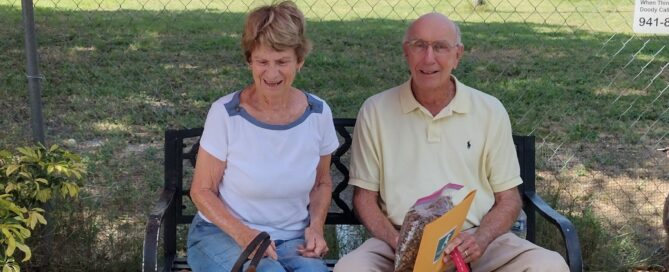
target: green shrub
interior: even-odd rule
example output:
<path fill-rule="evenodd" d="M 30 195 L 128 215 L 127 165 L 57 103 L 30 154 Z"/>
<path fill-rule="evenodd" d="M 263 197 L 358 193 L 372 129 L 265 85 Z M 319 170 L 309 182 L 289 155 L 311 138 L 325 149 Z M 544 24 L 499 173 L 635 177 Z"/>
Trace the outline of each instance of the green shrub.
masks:
<path fill-rule="evenodd" d="M 23 253 L 23 257 L 21 261 L 25 262 L 31 258 L 31 251 L 24 241 L 31 236 L 31 232 L 40 224 L 46 225 L 43 206 L 46 202 L 55 197 L 68 198 L 77 198 L 79 191 L 79 185 L 86 170 L 79 156 L 54 145 L 47 149 L 43 145 L 31 147 L 21 147 L 16 149 L 17 153 L 13 154 L 6 150 L 0 150 L 0 265 L 3 271 L 20 271 L 20 267 L 15 257 L 17 250 Z"/>

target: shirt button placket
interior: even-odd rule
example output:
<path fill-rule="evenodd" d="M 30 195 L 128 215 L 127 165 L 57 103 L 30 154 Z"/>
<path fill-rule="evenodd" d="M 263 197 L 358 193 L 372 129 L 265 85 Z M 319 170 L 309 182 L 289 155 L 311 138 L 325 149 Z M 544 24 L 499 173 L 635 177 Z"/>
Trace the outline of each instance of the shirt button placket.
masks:
<path fill-rule="evenodd" d="M 438 120 L 431 120 L 428 125 L 428 142 L 431 143 L 436 143 L 440 142 L 441 137 L 440 132 L 438 128 Z"/>

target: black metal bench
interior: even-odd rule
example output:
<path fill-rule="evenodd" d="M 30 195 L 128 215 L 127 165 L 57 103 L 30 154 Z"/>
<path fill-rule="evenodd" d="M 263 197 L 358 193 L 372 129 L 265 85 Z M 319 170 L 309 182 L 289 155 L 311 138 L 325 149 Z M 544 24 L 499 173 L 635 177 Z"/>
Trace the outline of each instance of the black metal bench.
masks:
<path fill-rule="evenodd" d="M 164 169 L 164 187 L 157 202 L 148 217 L 145 234 L 142 271 L 179 271 L 190 270 L 185 258 L 184 245 L 178 253 L 177 243 L 179 239 L 184 244 L 187 228 L 196 214 L 189 197 L 190 178 L 188 178 L 190 169 L 194 166 L 199 145 L 198 141 L 203 129 L 169 130 L 165 132 L 164 152 L 165 156 Z M 536 213 L 540 215 L 557 228 L 561 234 L 566 258 L 572 272 L 582 270 L 582 260 L 579 242 L 576 230 L 571 222 L 552 208 L 535 193 L 535 141 L 533 136 L 514 136 L 513 137 L 521 169 L 521 176 L 524 182 L 520 189 L 524 203 L 524 209 L 527 215 L 527 239 L 534 242 L 536 237 Z M 346 156 L 351 144 L 351 132 L 356 119 L 334 119 L 336 129 L 343 142 L 332 156 L 334 189 L 332 195 L 333 205 L 327 217 L 326 225 L 353 225 L 360 224 L 356 218 L 350 205 L 350 188 L 347 197 L 342 196 L 347 189 L 349 172 L 343 160 Z M 327 259 L 328 266 L 333 266 L 337 259 Z M 162 250 L 159 255 L 159 246 L 162 242 Z M 160 233 L 162 227 L 162 241 Z"/>

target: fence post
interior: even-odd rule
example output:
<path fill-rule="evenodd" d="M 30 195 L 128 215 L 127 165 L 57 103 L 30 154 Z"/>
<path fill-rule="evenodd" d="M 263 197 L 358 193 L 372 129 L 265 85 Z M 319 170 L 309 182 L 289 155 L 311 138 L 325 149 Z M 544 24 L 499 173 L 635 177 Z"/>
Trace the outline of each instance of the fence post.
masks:
<path fill-rule="evenodd" d="M 22 0 L 22 8 L 26 56 L 27 64 L 27 69 L 28 89 L 30 96 L 31 118 L 32 131 L 33 141 L 41 143 L 46 146 L 45 139 L 44 126 L 42 112 L 42 107 L 40 85 L 40 80 L 44 78 L 39 74 L 35 36 L 35 29 L 33 9 L 33 4 L 32 0 Z"/>
<path fill-rule="evenodd" d="M 31 122 L 33 142 L 37 142 L 46 146 L 43 117 L 41 95 L 40 81 L 44 77 L 39 74 L 38 65 L 38 60 L 34 17 L 34 9 L 32 0 L 22 0 L 22 9 L 24 32 L 25 51 L 27 64 L 27 76 L 29 96 L 29 100 L 31 111 Z M 46 247 L 44 261 L 48 266 L 52 255 L 52 248 L 54 233 L 53 223 L 46 226 L 44 239 L 46 243 Z M 53 210 L 53 201 L 49 201 L 45 206 L 47 221 L 54 222 L 50 212 Z"/>

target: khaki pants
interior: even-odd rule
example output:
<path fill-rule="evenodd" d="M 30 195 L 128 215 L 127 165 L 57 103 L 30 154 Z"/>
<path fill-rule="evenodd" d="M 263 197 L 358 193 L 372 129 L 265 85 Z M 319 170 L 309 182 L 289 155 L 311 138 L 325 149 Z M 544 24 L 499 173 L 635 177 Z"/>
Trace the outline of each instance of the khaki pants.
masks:
<path fill-rule="evenodd" d="M 556 271 L 569 271 L 569 268 L 561 255 L 556 252 L 542 248 L 509 232 L 499 237 L 492 242 L 481 257 L 477 261 L 470 264 L 473 272 L 502 271 L 516 272 L 519 271 L 544 271 L 549 272 Z M 395 255 L 391 247 L 384 242 L 375 238 L 371 238 L 364 243 L 358 248 L 341 258 L 334 268 L 334 272 L 349 272 L 353 271 L 360 272 L 393 272 Z M 476 228 L 465 230 L 468 232 L 474 232 Z"/>

